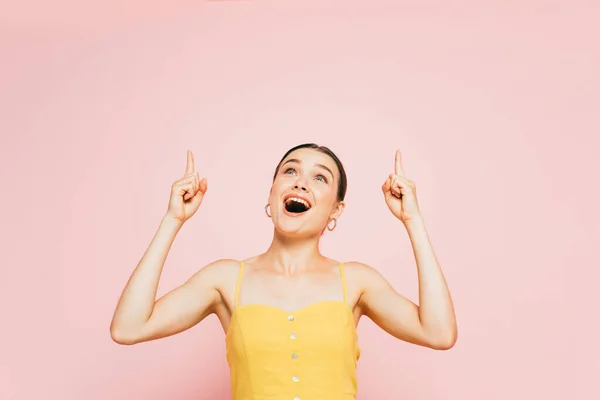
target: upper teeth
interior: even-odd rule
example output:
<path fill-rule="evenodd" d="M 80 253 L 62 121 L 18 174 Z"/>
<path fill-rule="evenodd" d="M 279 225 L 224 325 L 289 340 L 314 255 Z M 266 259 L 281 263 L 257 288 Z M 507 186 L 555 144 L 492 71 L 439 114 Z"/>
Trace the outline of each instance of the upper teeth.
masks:
<path fill-rule="evenodd" d="M 291 197 L 287 199 L 287 202 L 294 201 L 303 204 L 307 209 L 310 207 L 307 201 L 304 200 L 300 198 L 295 197 Z"/>

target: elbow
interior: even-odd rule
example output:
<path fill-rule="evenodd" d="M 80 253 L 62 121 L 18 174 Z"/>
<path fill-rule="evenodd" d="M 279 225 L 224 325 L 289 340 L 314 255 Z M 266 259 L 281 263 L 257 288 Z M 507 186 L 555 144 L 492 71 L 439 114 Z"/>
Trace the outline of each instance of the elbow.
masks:
<path fill-rule="evenodd" d="M 134 335 L 116 327 L 113 325 L 111 325 L 110 330 L 111 339 L 116 343 L 122 345 L 132 345 L 138 343 L 138 341 Z"/>
<path fill-rule="evenodd" d="M 457 333 L 453 331 L 453 333 L 437 338 L 431 341 L 429 347 L 435 350 L 441 350 L 439 351 L 449 350 L 453 348 L 457 341 Z"/>
<path fill-rule="evenodd" d="M 431 348 L 435 350 L 443 351 L 445 350 L 449 350 L 454 347 L 454 346 L 456 342 L 455 340 L 447 340 L 443 341 L 440 341 L 432 343 Z"/>

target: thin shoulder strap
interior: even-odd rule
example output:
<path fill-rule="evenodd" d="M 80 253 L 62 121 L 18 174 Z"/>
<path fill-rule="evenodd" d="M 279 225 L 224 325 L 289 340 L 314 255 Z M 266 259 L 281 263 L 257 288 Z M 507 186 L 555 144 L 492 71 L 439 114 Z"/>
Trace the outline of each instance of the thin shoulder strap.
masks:
<path fill-rule="evenodd" d="M 235 293 L 234 298 L 234 308 L 237 307 L 240 289 L 244 270 L 244 263 L 243 260 L 240 264 L 240 267 L 237 280 Z"/>
<path fill-rule="evenodd" d="M 344 262 L 340 263 L 340 275 L 342 283 L 343 293 L 345 303 L 346 302 L 348 302 L 347 293 L 346 282 L 344 270 Z"/>

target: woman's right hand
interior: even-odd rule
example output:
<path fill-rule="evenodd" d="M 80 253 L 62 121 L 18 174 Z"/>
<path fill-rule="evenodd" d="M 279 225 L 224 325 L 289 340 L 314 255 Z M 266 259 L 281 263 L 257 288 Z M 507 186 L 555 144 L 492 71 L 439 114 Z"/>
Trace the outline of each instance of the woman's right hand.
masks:
<path fill-rule="evenodd" d="M 194 160 L 192 152 L 188 149 L 187 156 L 187 163 L 184 176 L 172 184 L 170 200 L 167 215 L 182 223 L 183 223 L 193 216 L 198 209 L 207 190 L 207 182 L 206 178 L 200 179 L 199 175 L 194 166 Z"/>

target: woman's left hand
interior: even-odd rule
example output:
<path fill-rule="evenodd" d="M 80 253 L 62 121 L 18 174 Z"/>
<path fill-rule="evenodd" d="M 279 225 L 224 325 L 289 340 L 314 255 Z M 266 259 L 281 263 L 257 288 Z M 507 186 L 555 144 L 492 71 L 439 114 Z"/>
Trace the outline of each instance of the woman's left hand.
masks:
<path fill-rule="evenodd" d="M 394 173 L 390 174 L 388 178 L 385 182 L 382 187 L 386 203 L 393 214 L 404 223 L 416 217 L 421 216 L 416 197 L 416 187 L 413 181 L 406 179 L 402 165 L 401 152 L 397 150 L 395 156 L 395 164 Z"/>

